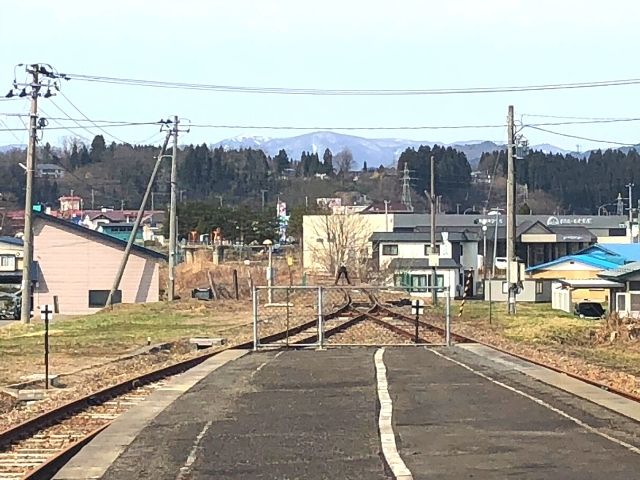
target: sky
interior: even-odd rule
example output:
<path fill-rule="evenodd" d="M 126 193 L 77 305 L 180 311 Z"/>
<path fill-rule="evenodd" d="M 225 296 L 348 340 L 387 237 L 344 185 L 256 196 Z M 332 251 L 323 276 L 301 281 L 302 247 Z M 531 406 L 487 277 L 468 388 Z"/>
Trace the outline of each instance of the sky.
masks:
<path fill-rule="evenodd" d="M 640 78 L 636 57 L 640 44 L 637 32 L 640 2 L 629 0 L 394 0 L 342 1 L 260 0 L 225 0 L 140 1 L 32 0 L 28 8 L 20 2 L 5 2 L 0 13 L 0 96 L 10 89 L 16 63 L 48 62 L 60 72 L 153 80 L 241 86 L 341 89 L 421 89 L 512 86 Z M 533 116 L 639 118 L 638 100 L 640 85 L 554 91 L 432 96 L 320 96 L 257 94 L 183 90 L 114 85 L 73 80 L 62 82 L 62 93 L 89 119 L 150 122 L 176 115 L 193 124 L 248 126 L 322 127 L 340 132 L 340 127 L 395 127 L 499 125 L 495 127 L 424 130 L 360 130 L 344 132 L 370 138 L 403 138 L 447 143 L 472 140 L 505 141 L 507 107 L 514 104 L 516 120 L 522 125 L 561 120 Z M 599 142 L 570 138 L 526 128 L 519 132 L 532 144 L 549 143 L 571 151 L 640 143 L 639 123 L 631 122 L 546 126 L 551 131 L 604 141 Z M 41 141 L 59 145 L 74 135 L 87 139 L 103 133 L 107 140 L 160 143 L 161 135 L 157 126 L 143 126 L 99 129 L 45 130 Z M 195 127 L 181 135 L 180 144 L 213 142 L 240 135 L 283 137 L 300 134 L 305 131 Z M 0 100 L 0 128 L 20 128 L 15 132 L 0 131 L 0 145 L 26 143 L 27 137 L 20 115 L 29 111 L 28 99 Z M 40 100 L 41 115 L 50 118 L 82 117 L 62 95 Z M 15 69 L 18 82 L 25 80 L 24 66 Z M 77 127 L 76 123 L 55 120 L 61 124 Z"/>

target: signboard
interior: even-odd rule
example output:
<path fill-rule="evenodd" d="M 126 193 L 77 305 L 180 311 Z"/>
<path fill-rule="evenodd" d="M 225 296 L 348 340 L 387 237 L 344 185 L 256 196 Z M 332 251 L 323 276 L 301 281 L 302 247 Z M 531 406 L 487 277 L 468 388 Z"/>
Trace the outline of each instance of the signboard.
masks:
<path fill-rule="evenodd" d="M 279 229 L 279 242 L 286 242 L 287 236 L 287 229 L 289 220 L 289 216 L 287 214 L 287 207 L 286 203 L 282 201 L 278 201 L 277 206 L 277 218 Z"/>
<path fill-rule="evenodd" d="M 424 301 L 419 299 L 415 299 L 417 300 L 412 301 L 412 314 L 417 315 L 423 314 L 424 312 Z"/>

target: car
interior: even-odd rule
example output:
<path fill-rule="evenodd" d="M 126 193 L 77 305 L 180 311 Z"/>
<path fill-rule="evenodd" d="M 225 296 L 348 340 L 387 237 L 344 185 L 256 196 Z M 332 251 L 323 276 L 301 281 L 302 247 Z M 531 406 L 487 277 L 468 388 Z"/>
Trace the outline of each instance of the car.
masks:
<path fill-rule="evenodd" d="M 494 261 L 495 268 L 501 270 L 506 270 L 508 265 L 508 262 L 506 257 L 496 257 Z"/>
<path fill-rule="evenodd" d="M 596 302 L 580 302 L 575 304 L 574 311 L 575 315 L 577 315 L 581 318 L 587 318 L 598 319 L 603 317 L 605 313 L 605 310 L 601 304 Z"/>

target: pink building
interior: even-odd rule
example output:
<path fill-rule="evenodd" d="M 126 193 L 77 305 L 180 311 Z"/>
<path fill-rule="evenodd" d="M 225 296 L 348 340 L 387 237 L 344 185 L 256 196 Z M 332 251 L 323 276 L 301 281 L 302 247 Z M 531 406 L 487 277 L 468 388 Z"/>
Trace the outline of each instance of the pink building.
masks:
<path fill-rule="evenodd" d="M 35 288 L 33 301 L 35 305 L 53 304 L 56 296 L 60 314 L 79 314 L 94 313 L 105 305 L 106 299 L 115 277 L 127 242 L 113 237 L 58 218 L 43 214 L 36 214 L 33 221 L 34 231 L 34 258 L 38 266 L 37 284 Z M 114 300 L 123 303 L 137 303 L 154 302 L 159 300 L 159 264 L 166 260 L 166 256 L 160 253 L 134 244 L 118 291 Z"/>

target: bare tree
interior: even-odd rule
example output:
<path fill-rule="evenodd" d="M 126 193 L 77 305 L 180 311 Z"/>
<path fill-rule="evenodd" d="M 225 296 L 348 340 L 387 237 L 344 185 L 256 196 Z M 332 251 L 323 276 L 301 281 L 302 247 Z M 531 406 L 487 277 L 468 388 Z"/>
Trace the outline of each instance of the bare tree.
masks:
<path fill-rule="evenodd" d="M 366 280 L 369 267 L 369 239 L 372 233 L 371 228 L 362 215 L 354 214 L 335 214 L 318 217 L 311 227 L 313 231 L 312 236 L 316 241 L 307 246 L 309 250 L 314 264 L 331 275 L 336 275 L 339 266 L 344 263 L 350 271 L 362 280 Z"/>
<path fill-rule="evenodd" d="M 347 147 L 335 155 L 333 161 L 338 170 L 338 173 L 344 177 L 350 172 L 353 167 L 354 162 L 352 153 Z"/>

